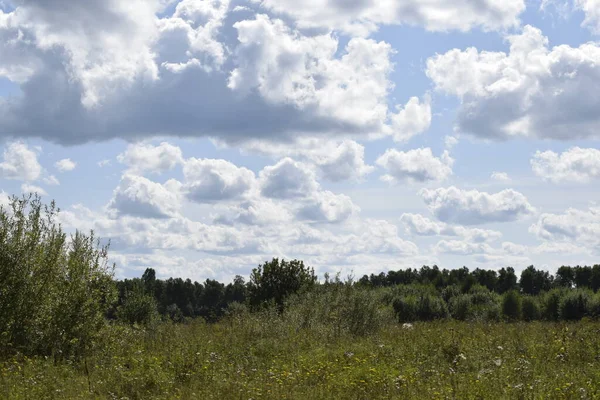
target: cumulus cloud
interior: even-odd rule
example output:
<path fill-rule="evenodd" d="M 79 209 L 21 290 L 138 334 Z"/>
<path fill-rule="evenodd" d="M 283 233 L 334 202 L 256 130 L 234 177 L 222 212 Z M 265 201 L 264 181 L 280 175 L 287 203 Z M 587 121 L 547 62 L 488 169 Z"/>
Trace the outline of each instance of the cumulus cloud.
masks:
<path fill-rule="evenodd" d="M 160 173 L 171 170 L 176 166 L 183 162 L 183 158 L 181 149 L 166 142 L 163 142 L 156 146 L 146 143 L 129 144 L 125 152 L 118 155 L 117 160 L 129 167 L 132 173 L 141 173 L 145 172 Z M 106 160 L 100 162 L 99 165 L 103 166 L 107 164 Z"/>
<path fill-rule="evenodd" d="M 586 244 L 596 249 L 600 249 L 600 208 L 596 207 L 591 207 L 587 210 L 583 210 L 572 208 L 567 209 L 564 213 L 544 213 L 540 215 L 538 221 L 529 227 L 529 231 L 535 235 L 540 239 L 552 242 L 566 241 L 578 244 Z"/>
<path fill-rule="evenodd" d="M 356 206 L 348 196 L 341 194 L 337 195 L 328 191 L 322 191 L 314 194 L 308 203 L 299 209 L 297 216 L 301 219 L 318 222 L 324 222 L 337 223 L 345 220 L 355 213 L 359 212 L 360 208 Z"/>
<path fill-rule="evenodd" d="M 337 29 L 347 33 L 358 35 L 365 35 L 377 29 L 380 24 L 401 24 L 420 25 L 431 31 L 440 31 L 455 30 L 466 31 L 478 26 L 486 30 L 504 29 L 518 25 L 519 21 L 518 15 L 525 10 L 525 2 L 521 0 L 510 0 L 501 2 L 490 0 L 477 3 L 463 0 L 454 2 L 432 1 L 425 3 L 413 0 L 383 1 L 372 0 L 343 2 L 334 0 L 317 0 L 302 2 L 297 2 L 290 0 L 262 0 L 261 5 L 276 12 L 288 14 L 295 19 L 300 27 L 311 28 Z"/>
<path fill-rule="evenodd" d="M 188 199 L 195 202 L 202 203 L 211 203 L 219 201 L 226 201 L 242 197 L 251 190 L 255 183 L 255 174 L 247 168 L 239 167 L 225 160 L 219 159 L 201 159 L 191 158 L 186 160 L 183 169 L 185 181 L 182 189 Z"/>
<path fill-rule="evenodd" d="M 449 177 L 452 173 L 452 166 L 454 161 L 446 150 L 440 158 L 436 158 L 433 154 L 430 148 L 421 148 L 404 152 L 393 149 L 389 149 L 381 156 L 377 159 L 376 164 L 387 170 L 388 174 L 384 175 L 381 179 L 392 182 L 408 180 L 414 182 L 442 181 Z"/>
<path fill-rule="evenodd" d="M 463 255 L 484 254 L 492 253 L 495 251 L 488 244 L 484 243 L 472 243 L 464 241 L 452 240 L 443 240 L 434 245 L 434 251 L 437 253 L 443 253 L 459 255 Z"/>
<path fill-rule="evenodd" d="M 3 154 L 3 160 L 0 164 L 0 178 L 7 179 L 29 181 L 33 181 L 38 179 L 42 171 L 42 168 L 37 159 L 37 154 L 33 151 L 25 144 L 21 142 L 12 142 L 5 147 Z"/>
<path fill-rule="evenodd" d="M 404 107 L 397 106 L 397 112 L 391 115 L 391 124 L 392 136 L 395 141 L 402 142 L 406 141 L 414 136 L 424 132 L 430 127 L 432 118 L 431 107 L 431 100 L 428 94 L 422 103 L 417 97 L 412 97 Z"/>
<path fill-rule="evenodd" d="M 53 175 L 49 175 L 49 176 L 43 178 L 44 183 L 45 183 L 48 185 L 55 186 L 60 185 L 60 181 Z"/>
<path fill-rule="evenodd" d="M 334 182 L 349 180 L 357 181 L 363 178 L 374 170 L 373 166 L 366 164 L 364 157 L 365 146 L 353 140 L 347 139 L 341 141 L 335 140 L 325 140 L 321 138 L 307 137 L 298 139 L 293 144 L 285 143 L 267 143 L 255 140 L 244 143 L 242 147 L 242 152 L 253 153 L 278 158 L 286 156 L 315 165 L 324 179 Z M 227 147 L 226 144 L 217 141 L 215 145 Z"/>
<path fill-rule="evenodd" d="M 422 189 L 419 193 L 433 214 L 441 221 L 469 225 L 496 222 L 505 222 L 514 221 L 522 217 L 529 216 L 536 211 L 524 195 L 511 189 L 506 189 L 500 192 L 492 194 L 475 190 L 462 190 L 453 186 L 448 188 L 441 188 L 434 190 Z"/>
<path fill-rule="evenodd" d="M 496 171 L 491 174 L 491 179 L 501 182 L 510 182 L 511 180 L 509 176 L 506 172 L 498 172 Z"/>
<path fill-rule="evenodd" d="M 259 173 L 259 178 L 262 195 L 268 198 L 284 199 L 301 198 L 309 196 L 318 189 L 318 184 L 316 181 L 315 173 L 306 165 L 288 158 L 284 158 L 273 166 L 266 167 Z"/>
<path fill-rule="evenodd" d="M 163 185 L 149 180 L 141 176 L 127 174 L 122 177 L 118 187 L 114 190 L 112 198 L 107 207 L 110 212 L 111 216 L 115 218 L 126 215 L 147 218 L 169 218 L 178 215 L 180 204 L 178 193 L 180 186 L 179 182 L 171 180 Z"/>
<path fill-rule="evenodd" d="M 66 158 L 58 161 L 55 164 L 55 168 L 59 170 L 61 172 L 71 171 L 75 169 L 77 164 L 70 159 Z"/>
<path fill-rule="evenodd" d="M 462 226 L 452 225 L 432 220 L 419 214 L 403 213 L 400 219 L 404 226 L 407 233 L 420 236 L 460 236 L 469 241 L 477 243 L 494 241 L 502 237 L 501 233 L 497 231 L 474 228 L 467 228 Z"/>
<path fill-rule="evenodd" d="M 28 194 L 33 193 L 43 196 L 47 196 L 47 192 L 45 190 L 38 186 L 33 185 L 26 183 L 25 183 L 21 185 L 21 190 L 24 194 Z"/>
<path fill-rule="evenodd" d="M 92 0 L 70 7 L 52 2 L 31 1 L 18 3 L 12 12 L 2 12 L 0 19 L 0 46 L 4 46 L 0 74 L 20 86 L 20 95 L 0 102 L 0 133 L 21 137 L 41 137 L 55 142 L 70 144 L 119 138 L 135 141 L 143 138 L 168 135 L 218 138 L 233 145 L 252 140 L 291 143 L 301 137 L 335 135 L 339 137 L 391 135 L 403 140 L 427 128 L 431 115 L 429 100 L 413 98 L 397 112 L 389 111 L 389 93 L 393 85 L 389 78 L 392 68 L 390 44 L 353 36 L 342 49 L 335 33 L 298 30 L 294 20 L 283 21 L 267 14 L 255 14 L 256 2 L 249 3 L 249 10 L 233 11 L 229 1 L 208 0 L 202 1 L 182 0 L 174 7 L 164 0 L 135 0 L 126 4 L 115 0 L 103 1 Z"/>
<path fill-rule="evenodd" d="M 433 81 L 438 90 L 459 97 L 461 101 L 456 127 L 460 131 L 484 138 L 503 140 L 522 136 L 566 140 L 581 138 L 599 138 L 600 116 L 596 111 L 600 106 L 600 45 L 591 42 L 575 47 L 564 45 L 549 48 L 547 39 L 540 30 L 531 26 L 525 26 L 520 34 L 507 36 L 510 48 L 508 53 L 500 52 L 478 51 L 475 47 L 464 50 L 455 49 L 428 59 L 426 73 Z"/>
<path fill-rule="evenodd" d="M 325 179 L 336 182 L 346 180 L 360 179 L 373 171 L 374 167 L 366 164 L 364 160 L 364 146 L 350 140 L 345 140 L 329 153 L 325 154 L 315 154 L 314 160 L 320 169 Z"/>
<path fill-rule="evenodd" d="M 585 16 L 585 18 L 582 25 L 588 27 L 592 32 L 596 34 L 600 34 L 600 0 L 574 0 L 575 7 L 583 11 Z"/>
<path fill-rule="evenodd" d="M 532 168 L 535 174 L 541 177 L 545 180 L 551 181 L 556 183 L 561 182 L 580 182 L 585 183 L 600 178 L 600 150 L 592 148 L 584 148 L 574 147 L 560 154 L 550 151 L 541 152 L 537 151 L 531 161 Z"/>

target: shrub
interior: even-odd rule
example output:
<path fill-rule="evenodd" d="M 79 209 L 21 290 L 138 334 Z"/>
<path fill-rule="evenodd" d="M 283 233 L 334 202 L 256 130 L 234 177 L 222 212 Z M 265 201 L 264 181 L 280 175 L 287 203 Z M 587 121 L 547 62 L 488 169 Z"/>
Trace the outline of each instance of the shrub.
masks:
<path fill-rule="evenodd" d="M 442 289 L 441 295 L 444 300 L 444 301 L 449 302 L 451 298 L 458 296 L 462 294 L 462 292 L 461 288 L 457 285 L 451 285 Z"/>
<path fill-rule="evenodd" d="M 556 288 L 549 291 L 542 295 L 541 301 L 542 305 L 541 310 L 543 318 L 547 320 L 552 320 L 557 321 L 560 317 L 560 305 L 562 298 L 564 294 L 564 290 Z"/>
<path fill-rule="evenodd" d="M 131 325 L 138 324 L 148 326 L 157 321 L 158 319 L 158 314 L 157 305 L 154 297 L 146 293 L 141 286 L 135 286 L 133 290 L 126 293 L 124 301 L 117 311 L 117 317 L 120 321 L 125 322 Z M 175 304 L 176 310 L 171 308 L 172 312 L 177 313 L 177 309 L 181 315 L 181 311 Z"/>
<path fill-rule="evenodd" d="M 252 271 L 248 287 L 250 303 L 254 306 L 260 306 L 273 301 L 282 309 L 285 299 L 290 295 L 298 292 L 303 289 L 309 289 L 318 281 L 313 269 L 304 265 L 303 261 L 296 260 L 288 261 L 275 258 L 273 260 L 260 265 Z"/>
<path fill-rule="evenodd" d="M 510 320 L 517 320 L 521 317 L 522 307 L 521 301 L 521 297 L 517 291 L 513 290 L 507 292 L 503 295 L 502 302 L 502 314 L 506 318 Z"/>
<path fill-rule="evenodd" d="M 472 318 L 472 310 L 471 295 L 465 294 L 460 294 L 462 295 L 452 297 L 449 302 L 449 308 L 451 316 L 455 319 L 463 321 Z"/>
<path fill-rule="evenodd" d="M 590 301 L 590 293 L 587 291 L 578 289 L 566 293 L 559 305 L 559 314 L 561 319 L 566 320 L 578 320 L 582 318 L 587 314 L 588 308 L 588 304 Z"/>
<path fill-rule="evenodd" d="M 522 316 L 525 321 L 531 321 L 540 319 L 541 315 L 539 304 L 537 298 L 530 296 L 525 296 L 522 300 Z"/>
<path fill-rule="evenodd" d="M 42 205 L 39 196 L 25 196 L 21 198 L 12 197 L 7 208 L 0 207 L 0 351 L 9 349 L 31 355 L 53 355 L 57 358 L 83 356 L 94 344 L 105 321 L 104 316 L 117 298 L 112 276 L 115 268 L 107 263 L 107 246 L 102 247 L 93 234 L 87 235 L 77 232 L 69 240 L 56 220 L 59 211 L 53 202 L 48 206 Z"/>
<path fill-rule="evenodd" d="M 418 319 L 422 321 L 429 321 L 437 319 L 442 319 L 448 317 L 448 310 L 446 304 L 441 297 L 424 294 L 419 298 L 417 311 Z"/>
<path fill-rule="evenodd" d="M 419 306 L 417 296 L 407 296 L 396 298 L 393 302 L 393 308 L 396 315 L 400 323 L 408 322 L 412 322 L 417 320 L 419 315 L 418 310 Z"/>

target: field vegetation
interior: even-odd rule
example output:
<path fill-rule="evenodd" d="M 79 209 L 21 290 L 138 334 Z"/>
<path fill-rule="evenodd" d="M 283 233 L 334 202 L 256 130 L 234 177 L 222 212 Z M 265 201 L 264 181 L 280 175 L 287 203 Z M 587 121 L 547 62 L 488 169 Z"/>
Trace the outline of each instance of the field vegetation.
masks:
<path fill-rule="evenodd" d="M 496 271 L 423 267 L 355 278 L 325 275 L 321 281 L 303 261 L 271 259 L 253 270 L 247 282 L 240 276 L 227 285 L 210 279 L 202 283 L 179 279 L 158 279 L 154 270 L 148 268 L 139 279 L 115 280 L 107 249 L 93 234 L 66 235 L 56 221 L 58 210 L 53 203 L 45 207 L 38 197 L 14 198 L 9 208 L 0 209 L 0 398 L 15 399 L 387 399 L 391 398 L 488 399 L 500 398 L 539 399 L 553 398 L 600 399 L 600 266 L 561 266 L 554 275 L 530 266 L 518 275 L 509 267 Z"/>

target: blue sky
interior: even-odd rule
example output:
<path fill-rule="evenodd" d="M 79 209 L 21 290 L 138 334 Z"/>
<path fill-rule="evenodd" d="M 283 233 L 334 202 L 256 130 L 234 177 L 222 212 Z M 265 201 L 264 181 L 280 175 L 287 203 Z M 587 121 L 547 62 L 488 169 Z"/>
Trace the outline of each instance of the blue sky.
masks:
<path fill-rule="evenodd" d="M 120 277 L 138 276 L 148 266 L 160 275 L 229 280 L 273 256 L 304 259 L 319 272 L 366 273 L 436 264 L 442 267 L 499 268 L 512 265 L 518 271 L 532 264 L 552 271 L 562 264 L 596 264 L 599 249 L 600 109 L 600 4 L 597 0 L 547 1 L 500 0 L 444 2 L 395 1 L 181 0 L 88 1 L 66 9 L 60 1 L 0 1 L 0 128 L 0 205 L 9 196 L 34 191 L 62 207 L 61 222 L 68 231 L 92 229 L 113 243 L 111 254 Z"/>

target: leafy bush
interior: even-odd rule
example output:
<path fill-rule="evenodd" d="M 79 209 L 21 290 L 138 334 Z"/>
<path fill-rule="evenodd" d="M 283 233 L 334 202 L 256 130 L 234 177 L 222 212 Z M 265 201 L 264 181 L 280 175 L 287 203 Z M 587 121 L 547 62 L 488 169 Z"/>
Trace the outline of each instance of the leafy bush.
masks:
<path fill-rule="evenodd" d="M 298 260 L 287 261 L 274 258 L 273 260 L 260 265 L 252 271 L 248 288 L 250 303 L 254 306 L 259 306 L 274 301 L 282 310 L 285 299 L 290 295 L 298 292 L 303 289 L 309 289 L 318 281 L 313 269 L 305 266 L 303 262 Z"/>
<path fill-rule="evenodd" d="M 431 321 L 431 320 L 447 318 L 448 316 L 448 310 L 446 304 L 441 297 L 434 296 L 430 295 L 424 295 L 420 297 L 418 305 L 418 315 L 420 320 L 425 321 Z"/>
<path fill-rule="evenodd" d="M 99 331 L 105 322 L 104 315 L 114 302 L 116 294 L 112 278 L 114 267 L 107 264 L 107 247 L 102 247 L 93 234 L 87 235 L 78 232 L 69 239 L 55 220 L 59 211 L 53 202 L 48 206 L 43 206 L 38 195 L 19 198 L 13 197 L 8 208 L 0 208 L 0 352 L 17 351 L 27 354 L 52 355 L 56 358 L 83 356 L 93 346 Z"/>
<path fill-rule="evenodd" d="M 444 301 L 449 302 L 451 298 L 458 296 L 462 294 L 462 292 L 461 288 L 457 285 L 451 285 L 442 289 L 441 294 L 441 295 L 444 300 Z"/>
<path fill-rule="evenodd" d="M 520 319 L 521 315 L 522 309 L 521 297 L 517 291 L 513 290 L 507 292 L 503 295 L 502 302 L 502 313 L 504 317 L 510 320 L 516 320 Z"/>
<path fill-rule="evenodd" d="M 467 294 L 463 294 L 456 296 L 452 297 L 449 302 L 449 308 L 451 316 L 455 319 L 459 320 L 464 321 L 472 317 L 472 310 L 471 295 Z"/>
<path fill-rule="evenodd" d="M 541 312 L 539 304 L 537 298 L 530 296 L 524 296 L 522 300 L 522 318 L 526 321 L 530 321 L 537 320 L 541 318 Z"/>
<path fill-rule="evenodd" d="M 565 290 L 556 288 L 551 290 L 543 295 L 541 299 L 542 305 L 542 314 L 544 319 L 557 321 L 560 317 L 560 304 L 564 295 Z"/>
<path fill-rule="evenodd" d="M 393 308 L 396 315 L 400 323 L 411 322 L 416 321 L 419 317 L 419 304 L 418 300 L 416 296 L 397 297 L 393 302 Z"/>
<path fill-rule="evenodd" d="M 135 286 L 133 290 L 126 293 L 124 303 L 118 308 L 117 315 L 118 319 L 131 325 L 138 324 L 148 326 L 157 321 L 158 319 L 158 315 L 157 304 L 153 297 L 145 292 L 143 288 L 139 286 Z M 181 314 L 181 310 L 175 305 L 175 310 L 172 306 L 170 311 L 174 314 L 174 318 L 178 314 L 177 311 Z"/>
<path fill-rule="evenodd" d="M 578 289 L 567 292 L 561 300 L 559 307 L 559 314 L 561 319 L 566 320 L 578 320 L 582 318 L 587 314 L 588 308 L 588 304 L 590 301 L 591 296 L 589 291 Z"/>

